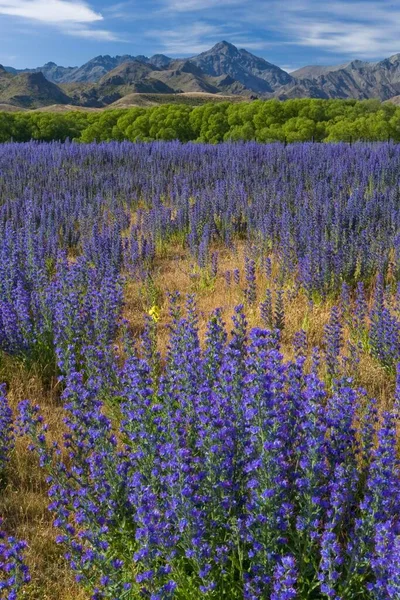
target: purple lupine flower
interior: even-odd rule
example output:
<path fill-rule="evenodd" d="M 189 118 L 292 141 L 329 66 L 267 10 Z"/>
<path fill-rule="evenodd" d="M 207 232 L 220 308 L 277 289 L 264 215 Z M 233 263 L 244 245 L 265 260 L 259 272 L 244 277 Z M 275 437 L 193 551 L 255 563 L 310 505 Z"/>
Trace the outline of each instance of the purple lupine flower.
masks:
<path fill-rule="evenodd" d="M 338 375 L 339 363 L 339 359 L 342 343 L 342 325 L 338 308 L 334 306 L 331 311 L 331 314 L 329 322 L 325 327 L 325 334 L 324 338 L 325 346 L 325 359 L 327 368 L 327 372 L 330 377 L 334 377 Z"/>
<path fill-rule="evenodd" d="M 383 542 L 381 538 L 384 532 L 383 524 L 391 521 L 394 532 L 397 536 L 400 532 L 400 505 L 398 500 L 400 491 L 399 462 L 396 455 L 396 425 L 393 413 L 386 412 L 383 416 L 383 423 L 378 433 L 378 447 L 373 451 L 372 462 L 369 468 L 364 497 L 360 504 L 360 518 L 356 519 L 354 533 L 348 545 L 348 551 L 351 557 L 350 562 L 351 567 L 350 578 L 356 580 L 360 573 L 365 573 L 372 566 L 374 559 L 374 540 L 378 538 L 378 545 L 381 546 Z"/>
<path fill-rule="evenodd" d="M 261 317 L 265 327 L 272 329 L 274 328 L 274 317 L 273 312 L 272 297 L 271 290 L 267 288 L 265 295 L 265 299 L 260 305 L 260 309 Z"/>
<path fill-rule="evenodd" d="M 299 330 L 301 331 L 296 332 L 294 336 L 293 345 L 296 355 L 296 357 L 304 357 L 306 356 L 307 346 L 307 335 L 305 331 L 303 330 Z"/>
<path fill-rule="evenodd" d="M 211 256 L 211 275 L 213 278 L 217 277 L 218 271 L 218 259 L 219 257 L 218 252 L 213 252 Z"/>
<path fill-rule="evenodd" d="M 395 389 L 394 406 L 394 410 L 397 415 L 400 415 L 400 362 L 398 362 L 396 368 L 396 382 Z"/>
<path fill-rule="evenodd" d="M 355 330 L 362 333 L 364 331 L 366 324 L 366 319 L 368 312 L 368 307 L 367 302 L 365 296 L 364 286 L 363 282 L 357 282 L 355 306 L 353 320 L 353 326 Z"/>
<path fill-rule="evenodd" d="M 271 600 L 291 600 L 297 597 L 296 585 L 297 579 L 297 572 L 295 560 L 292 556 L 284 556 L 276 567 L 274 574 L 274 579 L 273 588 L 271 596 Z"/>
<path fill-rule="evenodd" d="M 24 551 L 27 545 L 24 541 L 19 540 L 12 536 L 7 535 L 3 529 L 4 527 L 3 520 L 0 518 L 0 596 L 12 600 L 17 598 L 24 585 L 30 581 L 29 569 L 24 561 Z M 9 453 L 13 450 L 14 442 L 13 415 L 7 400 L 5 386 L 3 383 L 0 387 L 0 481 L 3 485 L 3 481 L 7 464 L 9 460 Z"/>
<path fill-rule="evenodd" d="M 246 597 L 255 596 L 270 585 L 273 565 L 273 556 L 279 552 L 279 548 L 286 538 L 292 508 L 288 491 L 289 485 L 288 460 L 286 444 L 288 434 L 283 394 L 284 372 L 281 356 L 277 348 L 277 341 L 272 332 L 255 329 L 251 333 L 246 369 L 247 373 L 245 381 L 244 415 L 247 441 L 246 446 L 246 466 L 248 495 L 244 537 L 245 541 L 253 547 L 251 567 L 247 577 L 245 592 Z"/>
<path fill-rule="evenodd" d="M 13 418 L 12 411 L 8 403 L 5 384 L 1 384 L 0 387 L 0 480 L 3 476 L 3 472 L 9 460 L 9 453 L 12 451 L 14 443 L 13 426 Z"/>
<path fill-rule="evenodd" d="M 265 262 L 265 275 L 268 280 L 270 280 L 272 276 L 272 262 L 270 257 L 266 257 Z"/>
<path fill-rule="evenodd" d="M 254 259 L 248 258 L 246 255 L 245 260 L 245 276 L 246 284 L 245 295 L 247 302 L 251 305 L 255 304 L 257 296 L 256 285 L 256 270 L 255 263 Z"/>
<path fill-rule="evenodd" d="M 398 523 L 389 520 L 376 526 L 375 539 L 375 551 L 371 563 L 375 577 L 375 581 L 368 584 L 367 588 L 372 594 L 375 599 L 386 598 L 394 600 L 400 595 L 400 538 L 398 534 Z"/>
<path fill-rule="evenodd" d="M 275 328 L 279 330 L 283 330 L 285 325 L 285 313 L 284 294 L 284 290 L 278 290 L 276 294 L 276 300 L 274 314 L 274 318 Z"/>
<path fill-rule="evenodd" d="M 298 463 L 295 473 L 295 484 L 298 491 L 298 510 L 296 522 L 296 527 L 299 537 L 307 539 L 310 548 L 318 542 L 320 528 L 326 504 L 329 476 L 329 470 L 326 458 L 326 440 L 328 424 L 326 414 L 321 406 L 326 394 L 323 384 L 313 372 L 305 377 L 305 388 L 303 394 L 303 401 L 300 407 L 297 449 Z"/>
<path fill-rule="evenodd" d="M 24 562 L 23 554 L 27 546 L 26 542 L 20 541 L 11 536 L 7 536 L 3 531 L 0 531 L 0 591 L 1 597 L 10 600 L 17 600 L 22 589 L 30 580 L 30 576 L 28 568 Z M 0 527 L 3 525 L 0 521 Z"/>

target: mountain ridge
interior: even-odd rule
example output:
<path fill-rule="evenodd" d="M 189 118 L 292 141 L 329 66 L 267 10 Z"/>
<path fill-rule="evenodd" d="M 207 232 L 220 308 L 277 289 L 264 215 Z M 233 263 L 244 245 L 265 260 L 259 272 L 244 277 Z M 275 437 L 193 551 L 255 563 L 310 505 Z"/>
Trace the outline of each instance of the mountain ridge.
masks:
<path fill-rule="evenodd" d="M 150 57 L 142 55 L 134 56 L 128 54 L 119 56 L 99 55 L 80 66 L 60 66 L 50 61 L 41 67 L 19 70 L 12 67 L 0 67 L 0 103 L 18 106 L 22 108 L 38 108 L 56 104 L 73 105 L 82 107 L 103 108 L 137 93 L 158 94 L 203 93 L 218 95 L 285 99 L 296 98 L 350 98 L 360 100 L 374 98 L 384 101 L 400 96 L 400 53 L 376 62 L 367 62 L 356 59 L 336 66 L 308 65 L 290 73 L 243 48 L 239 48 L 224 39 L 205 52 L 188 58 L 171 58 L 162 54 L 156 54 Z"/>

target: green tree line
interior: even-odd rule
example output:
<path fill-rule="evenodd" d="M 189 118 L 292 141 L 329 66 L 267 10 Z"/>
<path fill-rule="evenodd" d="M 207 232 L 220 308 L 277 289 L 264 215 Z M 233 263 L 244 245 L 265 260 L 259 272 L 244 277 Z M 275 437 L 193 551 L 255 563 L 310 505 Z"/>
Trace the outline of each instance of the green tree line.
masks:
<path fill-rule="evenodd" d="M 100 112 L 85 112 L 73 111 L 64 113 L 28 112 L 0 113 L 0 142 L 37 140 L 44 141 L 64 141 L 68 139 L 83 142 L 122 140 L 137 141 L 174 140 L 216 143 L 224 141 L 292 142 L 311 141 L 325 142 L 365 140 L 369 141 L 400 140 L 400 107 L 390 103 L 382 103 L 378 100 L 345 100 L 294 99 L 285 101 L 272 100 L 237 103 L 210 103 L 195 107 L 185 105 L 171 104 L 148 108 L 133 107 L 129 109 L 107 110 Z"/>

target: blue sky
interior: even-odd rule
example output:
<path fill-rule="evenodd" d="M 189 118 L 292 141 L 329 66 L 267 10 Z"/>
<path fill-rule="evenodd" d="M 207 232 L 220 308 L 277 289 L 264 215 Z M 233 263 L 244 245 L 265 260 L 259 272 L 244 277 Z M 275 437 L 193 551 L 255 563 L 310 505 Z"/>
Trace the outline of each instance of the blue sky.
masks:
<path fill-rule="evenodd" d="M 263 57 L 271 62 L 289 70 L 308 64 L 335 64 L 351 59 L 378 60 L 400 52 L 400 2 L 362 0 L 358 1 L 330 0 L 219 0 L 129 0 L 112 3 L 101 0 L 0 0 L 0 64 L 21 68 L 39 66 L 50 60 L 65 66 L 80 65 L 98 54 L 146 54 L 162 53 L 172 56 L 191 56 L 209 48 L 215 43 L 224 39 Z"/>

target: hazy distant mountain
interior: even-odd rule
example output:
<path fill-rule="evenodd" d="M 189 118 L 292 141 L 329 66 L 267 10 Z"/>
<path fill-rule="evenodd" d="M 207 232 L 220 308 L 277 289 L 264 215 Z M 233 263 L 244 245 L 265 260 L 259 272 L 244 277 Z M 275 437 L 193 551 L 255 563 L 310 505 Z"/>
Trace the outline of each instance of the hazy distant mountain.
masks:
<path fill-rule="evenodd" d="M 139 93 L 152 94 L 198 93 L 283 99 L 308 97 L 323 98 L 349 98 L 362 99 L 375 98 L 386 100 L 400 96 L 400 53 L 379 62 L 372 63 L 356 60 L 334 66 L 305 66 L 289 74 L 280 68 L 226 41 L 222 41 L 209 50 L 187 59 L 174 59 L 158 53 L 152 57 L 127 55 L 112 57 L 108 55 L 94 57 L 82 66 L 64 67 L 51 62 L 39 68 L 18 70 L 11 67 L 0 67 L 0 103 L 22 107 L 45 106 L 52 104 L 70 104 L 89 107 L 104 107 L 119 101 L 126 96 Z"/>
<path fill-rule="evenodd" d="M 312 81 L 314 87 L 320 91 L 320 97 L 337 98 L 352 98 L 359 99 L 378 98 L 384 101 L 400 93 L 400 53 L 387 59 L 374 63 L 370 63 L 357 60 L 334 67 L 306 67 L 293 72 L 292 76 L 296 77 L 298 84 L 292 88 L 290 94 L 300 94 L 304 86 L 304 79 Z M 282 96 L 285 90 L 281 90 L 279 95 Z"/>
<path fill-rule="evenodd" d="M 65 67 L 59 66 L 52 62 L 46 63 L 44 66 L 33 69 L 26 69 L 18 70 L 11 67 L 4 67 L 8 72 L 16 74 L 26 72 L 42 72 L 47 79 L 54 83 L 73 83 L 77 82 L 88 83 L 96 83 L 105 75 L 120 65 L 127 62 L 136 61 L 148 64 L 153 64 L 160 68 L 166 67 L 173 60 L 161 54 L 157 54 L 150 58 L 141 55 L 136 57 L 135 56 L 127 55 L 112 57 L 108 55 L 103 55 L 95 57 L 80 67 Z"/>
<path fill-rule="evenodd" d="M 333 71 L 337 71 L 345 68 L 349 63 L 345 63 L 340 65 L 324 66 L 320 65 L 312 66 L 313 65 L 302 67 L 290 73 L 293 78 L 297 79 L 309 79 L 313 80 L 322 75 L 325 75 Z"/>
<path fill-rule="evenodd" d="M 12 74 L 8 72 L 6 68 L 1 65 L 0 66 L 0 78 L 9 78 L 11 75 Z"/>
<path fill-rule="evenodd" d="M 174 60 L 162 54 L 157 54 L 145 60 L 147 62 L 161 69 L 169 67 L 170 63 Z M 145 58 L 147 57 L 142 57 Z"/>
<path fill-rule="evenodd" d="M 2 70 L 7 72 L 11 74 L 17 74 L 18 72 L 22 72 L 27 70 L 19 70 L 13 67 L 6 66 L 0 65 L 0 71 Z"/>
<path fill-rule="evenodd" d="M 23 69 L 19 70 L 12 67 L 5 67 L 6 71 L 12 74 L 30 73 L 34 73 L 41 72 L 45 76 L 48 81 L 55 83 L 60 83 L 69 77 L 69 74 L 73 72 L 78 67 L 67 67 L 59 66 L 53 62 L 47 62 L 44 66 L 33 69 Z"/>

